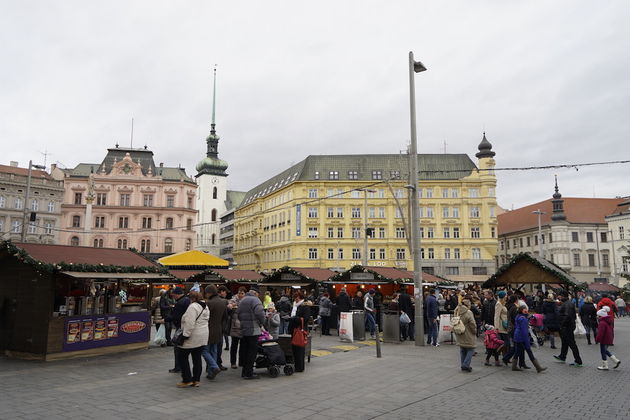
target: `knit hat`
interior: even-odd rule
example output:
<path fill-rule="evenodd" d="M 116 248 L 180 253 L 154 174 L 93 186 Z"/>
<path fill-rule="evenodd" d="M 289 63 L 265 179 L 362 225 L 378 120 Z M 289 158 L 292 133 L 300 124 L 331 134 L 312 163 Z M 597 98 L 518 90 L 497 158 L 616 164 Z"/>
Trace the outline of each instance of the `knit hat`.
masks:
<path fill-rule="evenodd" d="M 506 291 L 502 290 L 497 293 L 497 296 L 501 299 L 505 298 L 506 294 L 507 295 Z"/>
<path fill-rule="evenodd" d="M 610 313 L 610 309 L 611 310 L 609 306 L 604 306 L 600 309 L 606 311 L 608 313 Z"/>
<path fill-rule="evenodd" d="M 603 317 L 608 316 L 608 312 L 603 309 L 605 308 L 603 308 L 598 311 L 597 311 L 596 315 L 599 317 Z"/>

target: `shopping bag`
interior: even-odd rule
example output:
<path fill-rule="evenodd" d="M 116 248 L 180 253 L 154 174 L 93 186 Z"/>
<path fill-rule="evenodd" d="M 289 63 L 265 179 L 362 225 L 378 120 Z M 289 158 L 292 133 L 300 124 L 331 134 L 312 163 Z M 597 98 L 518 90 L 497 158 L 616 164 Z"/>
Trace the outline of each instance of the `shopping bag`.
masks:
<path fill-rule="evenodd" d="M 574 331 L 574 335 L 582 336 L 586 334 L 586 330 L 579 317 L 577 317 L 576 320 L 576 327 Z"/>
<path fill-rule="evenodd" d="M 400 323 L 405 325 L 411 323 L 411 320 L 409 316 L 404 312 L 402 312 L 400 316 Z"/>
<path fill-rule="evenodd" d="M 353 314 L 350 312 L 341 312 L 340 315 L 339 332 L 339 336 L 340 340 L 344 341 L 353 342 Z"/>
<path fill-rule="evenodd" d="M 153 340 L 155 344 L 160 346 L 166 344 L 167 340 L 166 339 L 165 325 L 161 324 L 159 327 Z"/>

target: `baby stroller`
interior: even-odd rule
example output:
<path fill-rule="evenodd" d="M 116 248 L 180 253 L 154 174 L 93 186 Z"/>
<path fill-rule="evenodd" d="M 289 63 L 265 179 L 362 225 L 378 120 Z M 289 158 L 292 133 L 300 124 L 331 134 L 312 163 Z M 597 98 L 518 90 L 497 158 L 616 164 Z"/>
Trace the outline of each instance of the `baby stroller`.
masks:
<path fill-rule="evenodd" d="M 535 347 L 539 347 L 544 345 L 545 337 L 543 319 L 543 314 L 532 314 L 529 318 L 529 323 L 528 323 L 530 338 L 530 343 Z"/>
<path fill-rule="evenodd" d="M 280 370 L 282 367 L 285 375 L 289 376 L 294 373 L 294 366 L 286 362 L 285 354 L 278 343 L 274 339 L 269 340 L 259 341 L 257 349 L 257 355 L 255 363 L 255 368 L 260 369 L 267 368 L 269 375 L 273 378 L 279 376 Z"/>

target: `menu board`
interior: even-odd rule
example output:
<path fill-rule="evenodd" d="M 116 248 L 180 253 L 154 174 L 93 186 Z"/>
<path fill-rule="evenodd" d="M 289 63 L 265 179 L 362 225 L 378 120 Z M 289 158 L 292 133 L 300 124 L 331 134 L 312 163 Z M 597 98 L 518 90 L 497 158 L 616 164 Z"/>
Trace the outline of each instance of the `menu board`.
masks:
<path fill-rule="evenodd" d="M 140 312 L 120 313 L 108 315 L 102 315 L 70 317 L 65 318 L 65 337 L 63 347 L 63 351 L 74 351 L 116 345 L 120 345 L 141 342 L 148 342 L 150 337 L 150 328 L 151 324 L 150 313 L 146 311 Z"/>

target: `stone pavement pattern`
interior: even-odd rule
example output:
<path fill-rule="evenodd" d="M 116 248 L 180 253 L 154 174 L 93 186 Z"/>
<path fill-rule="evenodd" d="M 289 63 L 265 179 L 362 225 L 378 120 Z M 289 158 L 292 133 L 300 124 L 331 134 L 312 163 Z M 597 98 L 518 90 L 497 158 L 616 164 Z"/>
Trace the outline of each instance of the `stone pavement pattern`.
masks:
<path fill-rule="evenodd" d="M 616 344 L 612 349 L 622 360 L 621 368 L 604 373 L 596 370 L 599 359 L 599 346 L 587 346 L 585 339 L 577 339 L 586 366 L 575 368 L 554 362 L 548 345 L 534 351 L 548 369 L 547 373 L 513 372 L 505 367 L 483 367 L 483 345 L 479 342 L 479 355 L 474 358 L 472 374 L 459 371 L 459 347 L 446 344 L 437 347 L 416 347 L 411 344 L 383 344 L 383 358 L 376 359 L 374 346 L 362 346 L 349 352 L 337 351 L 312 359 L 305 372 L 273 379 L 264 375 L 259 381 L 240 380 L 240 369 L 223 372 L 212 382 L 203 378 L 201 388 L 178 389 L 174 385 L 181 377 L 166 372 L 172 365 L 172 348 L 157 348 L 112 356 L 47 363 L 0 358 L 0 419 L 67 419 L 78 418 L 111 419 L 161 419 L 184 418 L 274 419 L 329 418 L 340 419 L 509 418 L 513 419 L 630 418 L 630 318 L 616 321 Z M 340 344 L 336 337 L 315 337 L 313 348 L 326 350 Z M 518 388 L 523 392 L 509 392 L 503 388 Z"/>

